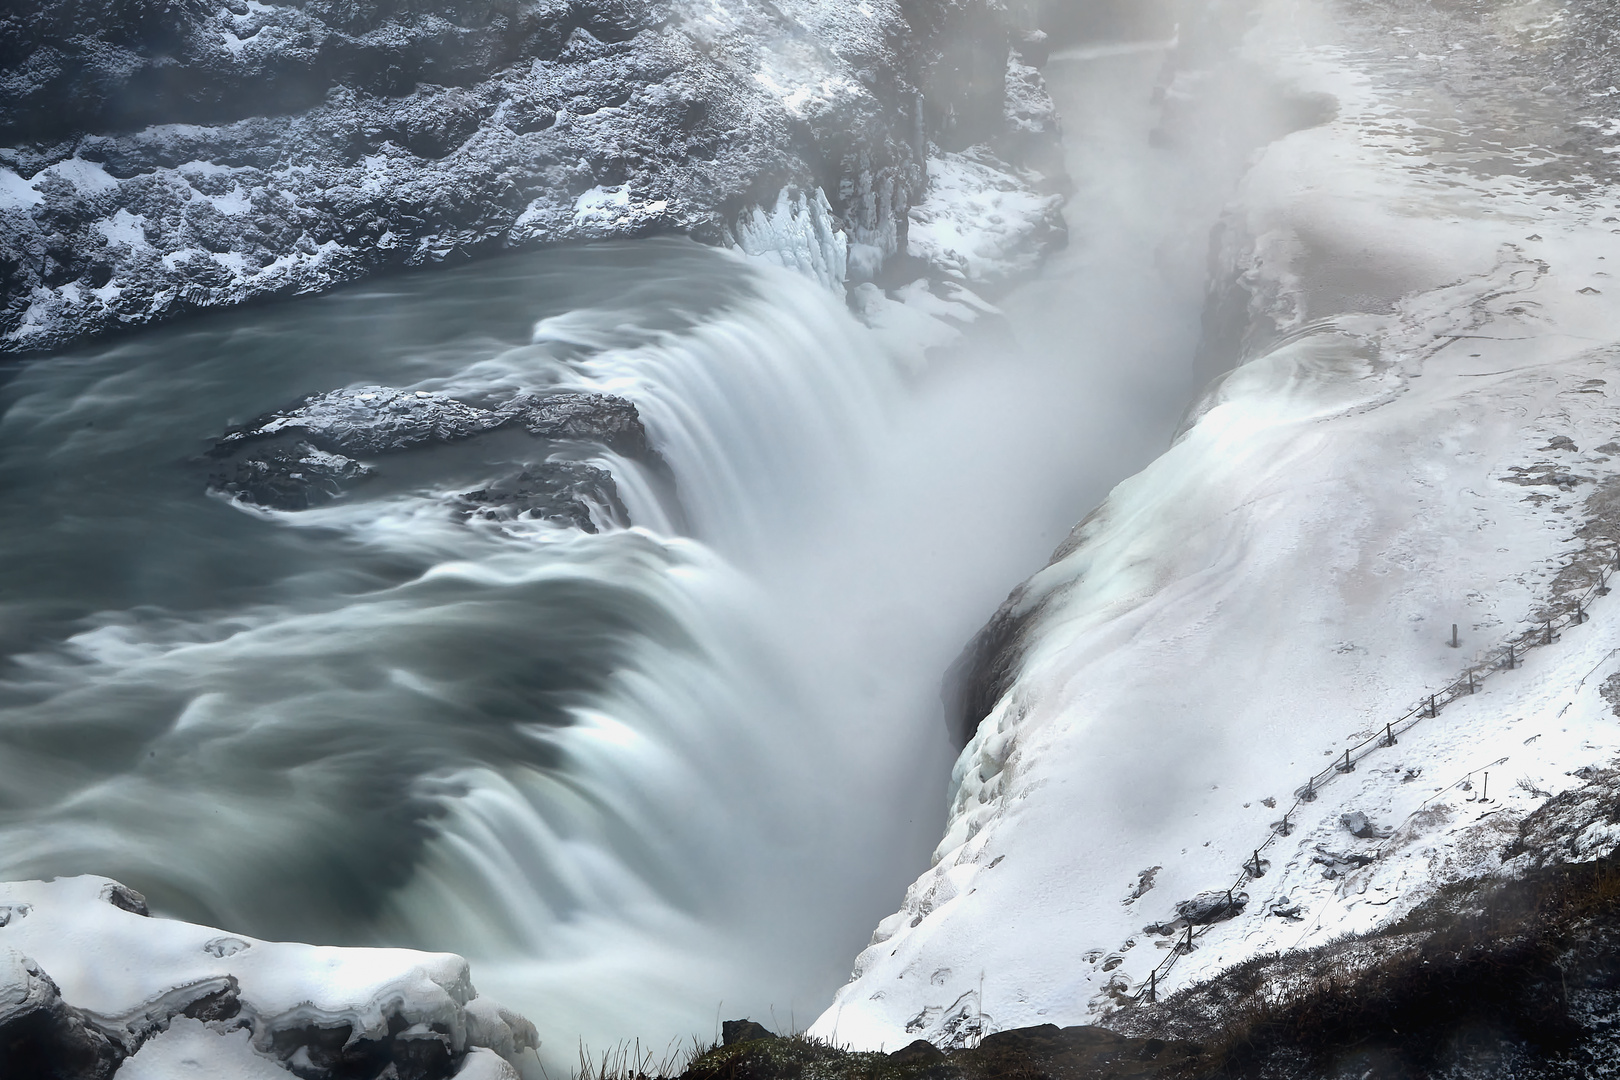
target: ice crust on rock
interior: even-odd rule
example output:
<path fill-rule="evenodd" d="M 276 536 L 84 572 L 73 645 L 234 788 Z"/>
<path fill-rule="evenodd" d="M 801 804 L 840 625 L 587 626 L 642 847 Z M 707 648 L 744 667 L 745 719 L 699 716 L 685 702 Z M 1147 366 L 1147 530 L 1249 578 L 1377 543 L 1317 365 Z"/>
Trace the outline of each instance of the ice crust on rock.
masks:
<path fill-rule="evenodd" d="M 1141 926 L 1175 922 L 1177 901 L 1240 885 L 1250 901 L 1234 916 L 1209 926 L 1156 984 L 1166 994 L 1260 953 L 1306 947 L 1394 920 L 1450 880 L 1612 851 L 1620 830 L 1598 777 L 1620 751 L 1609 679 L 1620 660 L 1620 607 L 1588 590 L 1615 560 L 1620 316 L 1610 301 L 1620 195 L 1609 136 L 1561 140 L 1581 118 L 1612 112 L 1613 100 L 1542 98 L 1548 75 L 1503 42 L 1538 42 L 1537 62 L 1569 51 L 1597 8 L 1556 26 L 1475 22 L 1466 12 L 1397 5 L 1411 33 L 1392 37 L 1393 8 L 1339 21 L 1321 5 L 1266 1 L 1239 52 L 1304 102 L 1335 102 L 1257 155 L 1219 235 L 1213 305 L 1239 315 L 1226 373 L 1209 387 L 1169 452 L 1117 488 L 998 612 L 974 661 L 975 712 L 954 774 L 946 836 L 896 913 L 883 920 L 814 1033 L 860 1048 L 960 1042 L 964 1030 L 1089 1022 L 1129 1003 L 1176 947 L 1176 938 L 1143 939 Z M 1473 670 L 1479 685 L 1341 773 L 1333 763 Z M 1590 618 L 1506 669 L 1498 648 L 1590 594 Z M 1527 100 L 1546 107 L 1557 150 L 1497 125 Z M 1569 803 L 1558 819 L 1519 828 L 1550 794 Z M 1332 776 L 1278 828 L 1306 778 L 1327 770 Z M 1440 143 L 1425 141 L 1435 115 L 1467 121 Z M 1158 867 L 1152 890 L 1124 904 L 1146 864 Z M 1178 77 L 1177 93 L 1199 93 L 1200 79 Z M 1450 97 L 1435 103 L 1437 63 Z"/>
<path fill-rule="evenodd" d="M 47 881 L 0 883 L 0 909 L 11 913 L 0 935 L 0 1033 L 29 1013 L 46 1012 L 58 1028 L 72 1028 L 45 1048 L 55 1065 L 93 1052 L 98 1044 L 112 1048 L 83 1075 L 146 1078 L 210 1077 L 214 1080 L 261 1080 L 296 1064 L 301 1076 L 329 1076 L 344 1061 L 374 1061 L 378 1070 L 409 1058 L 433 1076 L 515 1077 L 533 1057 L 536 1033 L 529 1022 L 476 995 L 465 959 L 401 949 L 328 947 L 263 941 L 193 924 L 139 914 L 110 902 L 118 883 L 91 875 Z M 422 1046 L 439 1048 L 424 1058 Z"/>
<path fill-rule="evenodd" d="M 948 0 L 912 8 L 886 0 L 854 6 L 817 0 L 706 5 L 678 0 L 501 1 L 412 17 L 376 0 L 330 9 L 286 2 L 154 9 L 123 17 L 108 7 L 44 0 L 0 15 L 11 46 L 0 75 L 9 91 L 0 101 L 0 351 L 49 348 L 75 338 L 261 297 L 316 292 L 388 267 L 417 266 L 523 245 L 677 232 L 754 251 L 834 282 L 844 279 L 843 243 L 858 245 L 863 270 L 905 251 L 908 211 L 923 196 L 931 144 L 949 153 L 984 144 L 1012 165 L 1051 166 L 1058 135 L 1038 72 L 1015 52 L 1017 16 L 993 0 Z"/>

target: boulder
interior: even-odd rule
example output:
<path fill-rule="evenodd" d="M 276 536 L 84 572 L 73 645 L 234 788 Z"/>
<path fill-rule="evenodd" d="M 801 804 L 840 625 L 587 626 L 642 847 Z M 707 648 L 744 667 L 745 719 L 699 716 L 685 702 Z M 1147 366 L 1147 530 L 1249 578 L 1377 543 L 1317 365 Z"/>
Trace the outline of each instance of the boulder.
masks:
<path fill-rule="evenodd" d="M 723 1022 L 722 1031 L 722 1046 L 728 1046 L 751 1041 L 774 1039 L 778 1037 L 759 1023 L 749 1020 L 731 1020 Z"/>
<path fill-rule="evenodd" d="M 551 458 L 560 447 L 610 450 L 664 473 L 663 463 L 651 446 L 635 406 L 624 399 L 592 393 L 520 394 L 487 408 L 435 393 L 370 385 L 312 395 L 293 407 L 263 416 L 222 436 L 206 455 L 209 488 L 242 502 L 267 509 L 299 512 L 343 496 L 361 482 L 388 471 L 387 460 L 410 451 L 419 454 L 501 431 L 524 432 L 535 442 L 527 465 L 452 500 L 464 518 L 510 519 L 525 515 L 596 532 L 593 507 L 625 517 L 612 474 L 590 463 Z"/>

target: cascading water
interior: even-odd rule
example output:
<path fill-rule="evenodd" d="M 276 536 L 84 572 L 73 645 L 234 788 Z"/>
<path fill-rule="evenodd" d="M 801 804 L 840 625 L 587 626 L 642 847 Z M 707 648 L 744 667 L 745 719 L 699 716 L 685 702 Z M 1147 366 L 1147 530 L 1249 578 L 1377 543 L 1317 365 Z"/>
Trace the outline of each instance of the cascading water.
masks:
<path fill-rule="evenodd" d="M 3 683 L 0 874 L 11 877 L 91 871 L 122 877 L 172 913 L 277 938 L 410 943 L 515 965 L 506 996 L 563 1038 L 699 1029 L 722 996 L 744 1003 L 758 935 L 817 921 L 773 894 L 845 835 L 825 785 L 853 748 L 833 742 L 767 618 L 768 603 L 733 564 L 768 558 L 771 531 L 806 527 L 827 485 L 849 484 L 898 387 L 887 361 L 824 289 L 691 244 L 670 241 L 528 257 L 207 321 L 21 368 L 5 387 L 3 488 L 10 665 Z M 606 454 L 637 527 L 589 535 L 538 522 L 458 521 L 433 485 L 291 512 L 252 510 L 205 496 L 193 460 L 223 428 L 313 392 L 369 381 L 464 395 L 593 386 L 633 398 L 676 478 L 677 505 L 635 464 Z M 798 882 L 796 904 L 838 904 L 814 879 Z M 791 1009 L 787 967 L 757 985 Z M 476 481 L 485 462 L 462 463 L 454 481 Z M 683 516 L 694 540 L 672 532 Z"/>
<path fill-rule="evenodd" d="M 832 292 L 808 278 L 681 241 L 575 247 L 407 276 L 314 299 L 230 312 L 11 368 L 0 388 L 0 791 L 0 878 L 92 872 L 124 879 L 167 913 L 266 937 L 448 949 L 470 956 L 479 987 L 536 1021 L 550 1062 L 570 1064 L 577 1044 L 708 1035 L 718 1013 L 804 1023 L 823 1007 L 868 933 L 923 865 L 940 831 L 953 746 L 937 699 L 938 678 L 987 614 L 1107 488 L 1159 448 L 1185 400 L 1196 291 L 1157 330 L 1145 360 L 1131 313 L 1158 296 L 1151 245 L 1180 227 L 1155 205 L 1124 216 L 1095 190 L 1070 213 L 1087 245 L 1007 308 L 1036 349 L 964 357 L 909 380 Z M 490 441 L 419 467 L 408 454 L 379 467 L 377 482 L 312 510 L 258 510 L 207 494 L 196 460 L 225 429 L 315 393 L 369 383 L 481 401 L 525 391 L 597 390 L 633 400 L 673 478 L 598 447 L 575 452 L 612 470 L 631 526 L 599 507 L 597 535 L 536 521 L 462 519 L 446 500 L 509 465 L 510 444 Z M 1146 79 L 1118 81 L 1141 103 Z"/>

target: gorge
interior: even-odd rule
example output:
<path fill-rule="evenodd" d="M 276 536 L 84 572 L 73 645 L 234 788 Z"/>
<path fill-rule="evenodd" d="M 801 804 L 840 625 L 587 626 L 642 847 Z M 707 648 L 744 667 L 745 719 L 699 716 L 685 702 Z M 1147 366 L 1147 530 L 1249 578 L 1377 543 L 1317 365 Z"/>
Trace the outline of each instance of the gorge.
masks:
<path fill-rule="evenodd" d="M 1592 2 L 1188 0 L 1178 5 L 931 3 L 96 6 L 39 1 L 8 12 L 0 165 L 5 348 L 0 368 L 0 882 L 0 1054 L 60 1076 L 557 1076 L 630 1039 L 665 1070 L 736 1015 L 861 1051 L 978 1051 L 992 1033 L 1102 1023 L 1137 1039 L 1208 1040 L 1236 969 L 1386 928 L 1461 884 L 1610 858 L 1616 633 L 1606 610 L 1619 420 L 1606 397 L 1617 326 L 1605 266 L 1616 210 L 1607 10 Z M 1330 1055 L 1289 1075 L 1336 1075 L 1366 1062 Z M 1296 994 L 1309 977 L 1283 972 L 1262 985 Z"/>

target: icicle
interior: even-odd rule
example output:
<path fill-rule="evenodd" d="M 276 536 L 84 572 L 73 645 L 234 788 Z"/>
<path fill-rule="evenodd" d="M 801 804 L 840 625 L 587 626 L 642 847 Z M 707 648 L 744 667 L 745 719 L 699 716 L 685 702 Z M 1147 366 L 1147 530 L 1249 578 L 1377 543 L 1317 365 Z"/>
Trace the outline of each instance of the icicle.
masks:
<path fill-rule="evenodd" d="M 824 193 L 818 188 L 808 195 L 801 191 L 784 188 L 771 211 L 757 206 L 740 218 L 735 227 L 736 247 L 747 255 L 799 272 L 815 279 L 828 288 L 841 291 L 848 274 L 848 239 L 838 227 Z"/>

